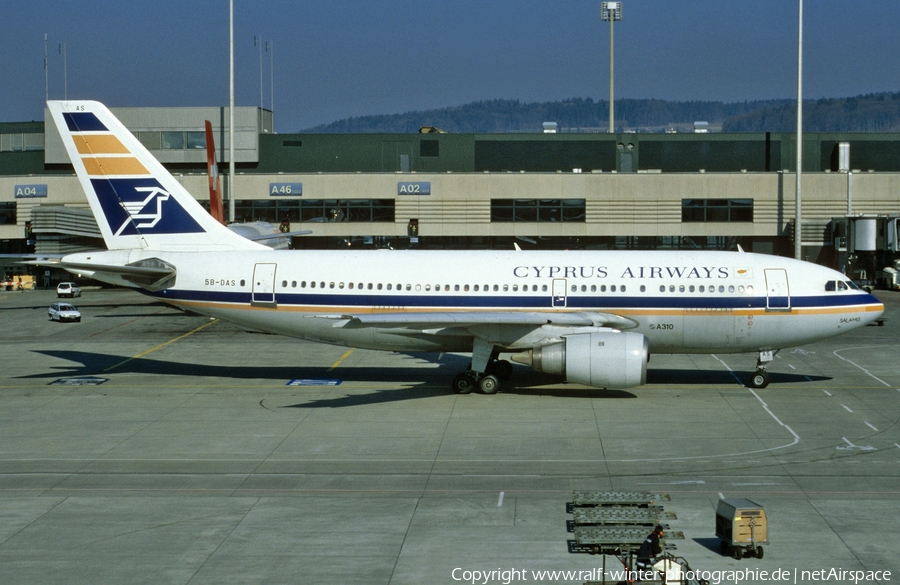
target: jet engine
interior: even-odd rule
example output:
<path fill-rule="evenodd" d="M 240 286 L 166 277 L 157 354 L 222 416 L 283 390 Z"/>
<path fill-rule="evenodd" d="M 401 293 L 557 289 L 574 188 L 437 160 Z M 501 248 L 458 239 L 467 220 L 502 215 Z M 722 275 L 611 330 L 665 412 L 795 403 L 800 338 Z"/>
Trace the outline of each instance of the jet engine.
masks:
<path fill-rule="evenodd" d="M 568 381 L 601 388 L 624 389 L 645 384 L 649 351 L 646 336 L 637 333 L 608 331 L 610 332 L 581 333 L 565 336 L 561 342 L 533 348 L 525 353 L 512 356 L 513 361 L 530 365 L 535 370 L 564 376 Z"/>

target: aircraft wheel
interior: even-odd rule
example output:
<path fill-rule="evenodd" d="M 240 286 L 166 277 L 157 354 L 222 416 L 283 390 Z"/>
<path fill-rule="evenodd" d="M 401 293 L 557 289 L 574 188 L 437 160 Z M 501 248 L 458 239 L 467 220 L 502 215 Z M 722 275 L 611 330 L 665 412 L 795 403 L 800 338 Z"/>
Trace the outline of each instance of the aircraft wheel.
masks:
<path fill-rule="evenodd" d="M 479 387 L 481 393 L 489 395 L 497 393 L 499 389 L 499 381 L 496 376 L 492 375 L 487 375 L 482 378 L 478 383 Z"/>
<path fill-rule="evenodd" d="M 769 376 L 767 372 L 763 371 L 758 371 L 751 377 L 751 387 L 756 388 L 764 388 L 768 386 L 769 382 Z"/>
<path fill-rule="evenodd" d="M 474 388 L 474 380 L 466 373 L 460 373 L 452 380 L 451 387 L 454 393 L 459 394 L 469 394 Z"/>
<path fill-rule="evenodd" d="M 513 370 L 512 366 L 510 362 L 505 360 L 498 360 L 494 366 L 494 375 L 500 380 L 508 380 L 512 375 Z"/>

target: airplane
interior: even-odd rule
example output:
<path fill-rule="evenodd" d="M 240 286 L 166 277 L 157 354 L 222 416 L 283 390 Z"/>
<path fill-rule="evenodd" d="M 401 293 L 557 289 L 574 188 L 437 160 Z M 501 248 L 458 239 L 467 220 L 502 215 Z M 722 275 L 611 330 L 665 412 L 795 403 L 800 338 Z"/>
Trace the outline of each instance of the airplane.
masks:
<path fill-rule="evenodd" d="M 453 377 L 453 392 L 494 394 L 514 368 L 499 353 L 512 353 L 512 360 L 586 386 L 623 390 L 645 384 L 650 354 L 757 353 L 757 368 L 748 385 L 761 389 L 770 383 L 766 368 L 778 350 L 826 339 L 864 326 L 880 317 L 885 306 L 835 270 L 794 259 L 735 251 L 458 251 L 382 250 L 350 251 L 274 250 L 237 235 L 215 220 L 103 105 L 94 101 L 51 101 L 47 104 L 109 250 L 66 255 L 55 265 L 103 282 L 135 288 L 166 303 L 253 329 L 334 345 L 402 352 L 471 352 L 471 368 Z"/>

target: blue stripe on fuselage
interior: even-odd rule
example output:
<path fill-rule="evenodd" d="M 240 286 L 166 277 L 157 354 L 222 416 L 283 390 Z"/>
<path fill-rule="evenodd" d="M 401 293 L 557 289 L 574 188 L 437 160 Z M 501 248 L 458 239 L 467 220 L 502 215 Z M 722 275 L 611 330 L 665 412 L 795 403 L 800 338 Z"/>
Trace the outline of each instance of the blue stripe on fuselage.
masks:
<path fill-rule="evenodd" d="M 370 309 L 374 307 L 401 307 L 419 309 L 430 308 L 516 310 L 553 310 L 561 307 L 551 307 L 551 298 L 548 294 L 523 296 L 497 295 L 434 295 L 356 294 L 328 292 L 324 293 L 276 293 L 277 304 L 289 306 L 356 307 Z M 752 296 L 719 297 L 711 295 L 707 297 L 654 296 L 650 297 L 626 296 L 567 296 L 566 310 L 664 309 L 715 310 L 766 309 L 766 297 Z M 160 298 L 173 301 L 249 304 L 251 300 L 251 291 L 205 291 L 169 289 L 153 294 Z M 862 293 L 852 295 L 791 296 L 792 308 L 838 308 L 881 303 L 874 296 Z"/>

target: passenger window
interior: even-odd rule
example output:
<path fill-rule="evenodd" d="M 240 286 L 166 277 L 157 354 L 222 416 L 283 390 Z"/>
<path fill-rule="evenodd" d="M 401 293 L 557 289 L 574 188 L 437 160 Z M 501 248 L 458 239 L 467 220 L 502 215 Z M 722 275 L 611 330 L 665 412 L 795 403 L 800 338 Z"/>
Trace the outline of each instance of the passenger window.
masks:
<path fill-rule="evenodd" d="M 685 293 L 685 287 L 684 285 L 680 285 L 679 288 L 679 292 L 683 293 L 684 291 Z"/>
<path fill-rule="evenodd" d="M 473 288 L 474 292 L 478 292 L 479 290 L 479 285 L 475 284 Z"/>
<path fill-rule="evenodd" d="M 509 285 L 505 284 L 503 286 L 503 292 L 508 292 L 509 288 Z"/>
<path fill-rule="evenodd" d="M 311 289 L 312 288 L 316 288 L 316 284 L 313 280 L 310 284 Z"/>
<path fill-rule="evenodd" d="M 734 293 L 735 291 L 735 287 L 732 285 L 731 284 L 728 288 L 728 292 L 730 293 Z"/>
<path fill-rule="evenodd" d="M 597 286 L 595 285 L 591 285 L 591 289 L 590 289 L 592 293 L 595 292 L 597 292 Z"/>
<path fill-rule="evenodd" d="M 747 286 L 747 290 L 746 288 L 748 294 L 753 294 L 754 289 L 753 288 L 752 286 Z"/>
<path fill-rule="evenodd" d="M 612 292 L 616 292 L 616 285 L 611 285 L 610 287 L 610 291 Z"/>
<path fill-rule="evenodd" d="M 344 282 L 340 282 L 339 285 L 339 289 L 343 289 L 345 285 L 345 283 Z"/>
<path fill-rule="evenodd" d="M 354 283 L 350 282 L 348 285 L 348 287 L 350 290 L 354 289 Z"/>
<path fill-rule="evenodd" d="M 626 285 L 621 285 L 620 290 L 620 292 L 626 292 Z"/>
<path fill-rule="evenodd" d="M 378 283 L 377 286 L 377 290 L 382 290 L 382 283 Z M 372 287 L 371 283 L 370 282 L 368 288 L 371 289 Z"/>
<path fill-rule="evenodd" d="M 547 285 L 543 285 L 542 287 L 542 291 L 545 292 L 549 291 L 548 290 L 548 286 Z"/>
<path fill-rule="evenodd" d="M 646 287 L 645 285 L 641 285 L 640 288 L 640 292 L 646 292 Z"/>
<path fill-rule="evenodd" d="M 282 282 L 282 288 L 287 288 L 287 282 L 288 281 L 284 280 Z"/>
<path fill-rule="evenodd" d="M 465 286 L 464 284 L 464 291 L 467 292 L 471 289 L 467 283 Z"/>
<path fill-rule="evenodd" d="M 665 285 L 660 285 L 660 287 L 659 288 L 661 293 L 664 293 L 666 289 Z"/>
<path fill-rule="evenodd" d="M 719 288 L 718 292 L 720 293 L 724 293 L 724 289 L 725 290 L 723 285 L 720 285 Z"/>
<path fill-rule="evenodd" d="M 306 288 L 307 284 L 306 281 L 301 281 L 301 285 L 300 283 L 301 288 Z"/>
<path fill-rule="evenodd" d="M 669 288 L 669 292 L 675 292 L 675 285 L 670 285 Z"/>
<path fill-rule="evenodd" d="M 411 284 L 407 284 L 406 286 L 406 290 L 409 291 L 411 290 Z"/>
<path fill-rule="evenodd" d="M 392 290 L 392 285 L 393 284 L 389 283 L 387 285 L 387 290 Z"/>
<path fill-rule="evenodd" d="M 689 291 L 690 293 L 694 293 L 695 291 L 695 287 L 694 285 L 690 285 L 689 287 Z"/>
<path fill-rule="evenodd" d="M 573 293 L 577 292 L 577 285 L 572 285 L 571 288 L 571 292 Z"/>
<path fill-rule="evenodd" d="M 518 291 L 518 285 L 513 285 L 512 289 L 514 293 Z"/>
<path fill-rule="evenodd" d="M 444 290 L 448 292 L 450 291 L 450 285 L 449 284 L 445 285 L 445 286 Z"/>
<path fill-rule="evenodd" d="M 334 282 L 330 282 L 329 284 L 329 288 L 332 289 L 335 287 L 335 283 Z"/>
<path fill-rule="evenodd" d="M 699 292 L 701 293 L 705 292 L 705 288 L 704 285 L 700 285 L 698 289 Z"/>

